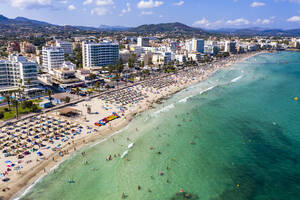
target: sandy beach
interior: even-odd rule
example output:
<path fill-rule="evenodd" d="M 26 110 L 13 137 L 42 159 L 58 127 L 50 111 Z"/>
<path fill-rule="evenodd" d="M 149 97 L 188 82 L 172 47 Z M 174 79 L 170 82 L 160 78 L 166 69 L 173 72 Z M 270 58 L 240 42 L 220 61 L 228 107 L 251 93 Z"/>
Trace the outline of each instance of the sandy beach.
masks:
<path fill-rule="evenodd" d="M 19 128 L 24 134 L 20 134 L 18 143 L 22 143 L 22 135 L 34 130 L 34 125 L 39 130 L 45 130 L 47 134 L 38 136 L 35 141 L 38 146 L 38 150 L 22 158 L 16 156 L 4 157 L 3 152 L 0 156 L 0 173 L 4 174 L 7 169 L 10 169 L 4 177 L 10 179 L 6 182 L 0 182 L 0 195 L 2 199 L 15 199 L 22 195 L 26 189 L 46 175 L 61 163 L 80 150 L 81 147 L 94 142 L 100 142 L 110 137 L 112 134 L 128 125 L 135 115 L 148 109 L 161 98 L 165 98 L 189 86 L 197 83 L 206 79 L 218 70 L 222 68 L 229 67 L 234 63 L 241 62 L 249 58 L 267 52 L 253 52 L 246 54 L 232 56 L 217 63 L 207 64 L 203 67 L 199 67 L 189 68 L 172 75 L 161 75 L 157 77 L 144 80 L 139 83 L 129 87 L 115 91 L 104 96 L 96 97 L 76 104 L 70 108 L 81 111 L 81 116 L 73 118 L 64 117 L 60 116 L 57 110 L 45 114 L 35 119 L 29 119 L 25 122 L 18 122 L 19 126 L 2 128 L 2 132 L 12 132 Z M 112 114 L 116 113 L 121 117 L 108 123 L 104 126 L 94 126 L 96 122 Z M 62 131 L 58 140 L 49 139 L 48 134 L 55 134 L 56 126 Z M 69 135 L 65 134 L 64 131 L 70 131 Z M 24 140 L 29 139 L 25 134 Z M 6 136 L 8 142 L 11 139 Z M 45 137 L 45 141 L 37 141 L 43 139 Z M 41 155 L 36 153 L 41 151 Z M 53 135 L 54 139 L 57 136 Z"/>

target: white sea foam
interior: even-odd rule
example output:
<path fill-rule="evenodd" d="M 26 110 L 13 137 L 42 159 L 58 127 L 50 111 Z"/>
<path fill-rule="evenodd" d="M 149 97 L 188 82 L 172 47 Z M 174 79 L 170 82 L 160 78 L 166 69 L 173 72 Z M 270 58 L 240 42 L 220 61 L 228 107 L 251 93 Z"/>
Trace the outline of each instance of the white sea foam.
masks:
<path fill-rule="evenodd" d="M 153 116 L 155 116 L 163 112 L 166 112 L 175 107 L 174 104 L 169 104 L 171 105 L 166 106 L 159 110 L 154 112 L 152 115 Z"/>
<path fill-rule="evenodd" d="M 14 200 L 19 200 L 23 198 L 27 193 L 29 193 L 32 188 L 44 178 L 46 174 L 42 176 L 41 176 L 30 185 L 26 188 L 22 192 L 20 195 L 20 196 L 15 197 Z M 48 171 L 51 172 L 59 166 L 60 165 L 56 165 L 52 167 L 52 168 Z"/>
<path fill-rule="evenodd" d="M 211 90 L 217 86 L 212 86 L 208 88 L 201 91 L 200 90 L 200 94 L 202 94 L 210 90 Z"/>
<path fill-rule="evenodd" d="M 130 125 L 129 123 L 127 126 L 117 131 L 105 138 L 89 146 L 89 147 L 93 147 L 105 141 L 106 141 L 115 135 L 116 135 L 128 129 Z"/>
<path fill-rule="evenodd" d="M 186 101 L 194 95 L 190 95 L 190 96 L 184 98 L 178 101 L 179 103 L 183 103 L 188 102 Z"/>
<path fill-rule="evenodd" d="M 231 80 L 232 84 L 234 82 L 236 82 L 242 78 L 243 78 L 243 75 L 242 75 L 240 76 L 239 76 Z"/>
<path fill-rule="evenodd" d="M 128 150 L 127 150 L 124 152 L 123 153 L 121 156 L 121 158 L 123 158 L 128 154 Z"/>

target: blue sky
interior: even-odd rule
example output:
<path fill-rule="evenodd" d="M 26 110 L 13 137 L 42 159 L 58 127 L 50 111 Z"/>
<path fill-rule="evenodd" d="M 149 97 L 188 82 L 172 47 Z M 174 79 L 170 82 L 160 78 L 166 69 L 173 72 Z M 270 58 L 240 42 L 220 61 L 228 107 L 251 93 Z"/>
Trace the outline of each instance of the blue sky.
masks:
<path fill-rule="evenodd" d="M 300 0 L 0 0 L 0 13 L 8 17 L 13 18 L 17 16 L 21 16 L 29 18 L 48 22 L 61 25 L 73 25 L 98 26 L 101 24 L 110 25 L 135 26 L 143 24 L 169 22 L 181 22 L 188 25 L 210 29 L 225 28 L 259 27 L 278 28 L 290 29 L 291 28 L 300 28 Z"/>

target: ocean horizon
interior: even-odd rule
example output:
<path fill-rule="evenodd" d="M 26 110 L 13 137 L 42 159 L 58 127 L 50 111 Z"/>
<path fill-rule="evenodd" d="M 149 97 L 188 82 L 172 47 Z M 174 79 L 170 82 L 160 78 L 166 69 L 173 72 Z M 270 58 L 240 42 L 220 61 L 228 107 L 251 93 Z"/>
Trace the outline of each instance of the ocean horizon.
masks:
<path fill-rule="evenodd" d="M 140 114 L 125 128 L 105 141 L 92 144 L 83 148 L 69 159 L 63 162 L 60 166 L 38 182 L 22 199 L 26 200 L 79 199 L 89 200 L 96 199 L 121 199 L 123 192 L 126 199 L 131 200 L 186 199 L 219 200 L 235 199 L 239 200 L 300 199 L 300 164 L 299 159 L 300 135 L 300 101 L 295 101 L 294 97 L 300 97 L 300 52 L 284 52 L 261 54 L 227 68 L 219 70 L 206 80 L 191 86 L 173 95 L 161 104 L 155 104 L 153 109 L 148 110 Z M 113 155 L 111 161 L 105 161 L 108 154 Z M 124 159 L 119 156 L 128 151 Z M 127 146 L 133 144 L 132 149 Z M 83 151 L 86 155 L 82 156 Z"/>

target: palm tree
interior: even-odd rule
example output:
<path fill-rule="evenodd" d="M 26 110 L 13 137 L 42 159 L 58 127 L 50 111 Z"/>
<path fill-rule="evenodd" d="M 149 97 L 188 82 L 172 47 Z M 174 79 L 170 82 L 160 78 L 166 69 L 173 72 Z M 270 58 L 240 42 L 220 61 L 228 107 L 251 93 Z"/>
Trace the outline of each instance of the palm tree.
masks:
<path fill-rule="evenodd" d="M 78 100 L 79 98 L 80 88 L 78 86 L 76 89 L 76 93 L 78 96 Z"/>
<path fill-rule="evenodd" d="M 30 82 L 31 84 L 31 79 L 29 77 L 26 81 L 29 88 Z"/>
<path fill-rule="evenodd" d="M 100 84 L 98 80 L 94 85 L 95 88 L 98 89 L 98 90 L 100 94 Z"/>
<path fill-rule="evenodd" d="M 10 95 L 6 95 L 5 97 L 5 101 L 9 104 L 8 105 L 10 111 L 11 99 Z"/>
<path fill-rule="evenodd" d="M 19 115 L 18 106 L 19 103 L 17 99 L 14 99 L 12 103 L 14 106 L 15 104 L 16 112 L 16 117 L 18 120 Z"/>
<path fill-rule="evenodd" d="M 52 104 L 52 99 L 51 94 L 52 96 L 52 91 L 49 89 L 48 88 L 46 92 L 49 98 L 49 100 Z"/>
<path fill-rule="evenodd" d="M 23 82 L 23 80 L 21 78 L 19 81 L 20 86 L 22 86 Z"/>

